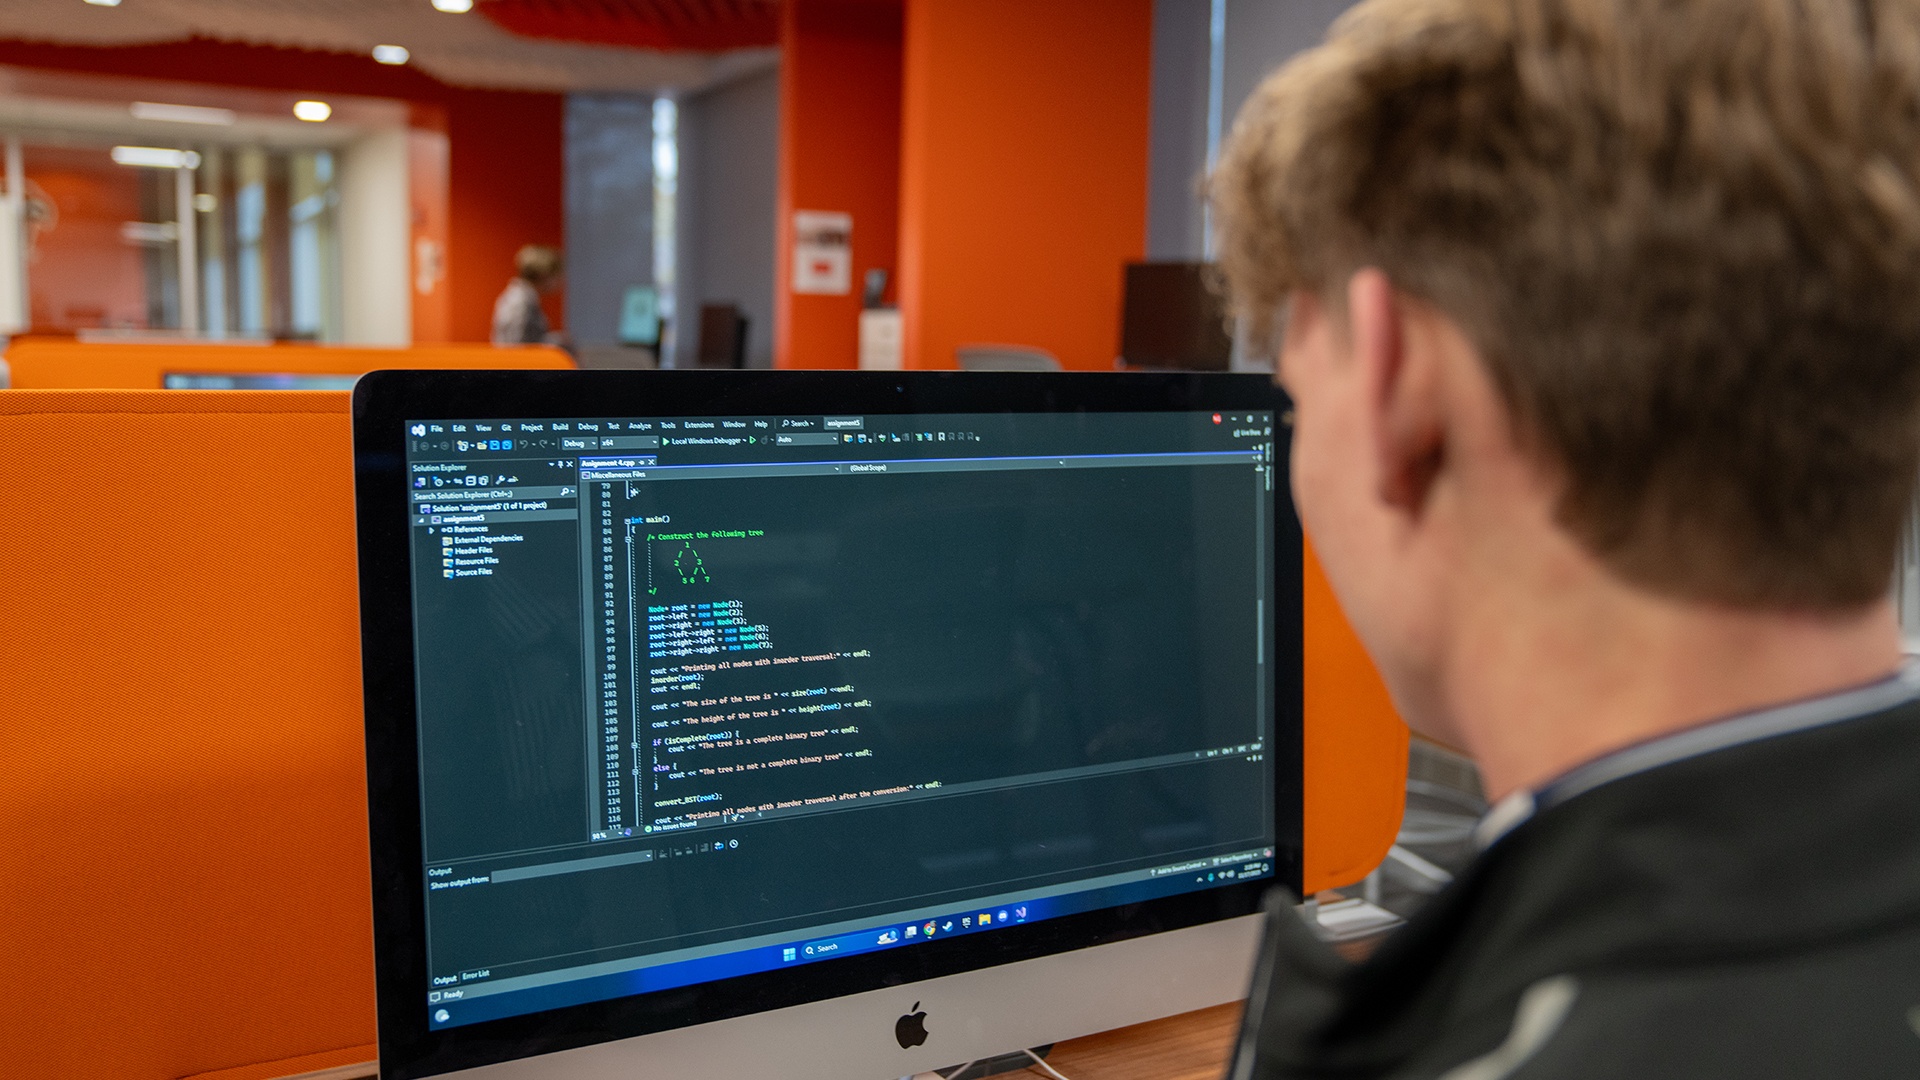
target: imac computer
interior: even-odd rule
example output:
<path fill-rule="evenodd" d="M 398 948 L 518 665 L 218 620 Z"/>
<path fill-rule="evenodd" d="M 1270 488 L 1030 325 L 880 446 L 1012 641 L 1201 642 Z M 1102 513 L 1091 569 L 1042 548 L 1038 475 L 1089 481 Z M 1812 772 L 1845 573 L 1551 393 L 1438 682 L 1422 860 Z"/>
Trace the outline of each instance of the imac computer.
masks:
<path fill-rule="evenodd" d="M 1246 992 L 1263 894 L 1301 882 L 1301 538 L 1288 496 L 1284 400 L 1258 375 L 383 371 L 363 376 L 353 396 L 380 1062 L 382 1076 L 883 1080 L 1238 999 Z"/>

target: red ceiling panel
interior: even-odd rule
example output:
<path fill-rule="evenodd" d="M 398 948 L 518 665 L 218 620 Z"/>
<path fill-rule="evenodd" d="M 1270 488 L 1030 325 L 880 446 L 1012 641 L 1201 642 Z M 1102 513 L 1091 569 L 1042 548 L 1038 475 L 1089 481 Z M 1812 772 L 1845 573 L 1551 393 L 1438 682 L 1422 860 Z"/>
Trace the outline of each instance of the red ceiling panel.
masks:
<path fill-rule="evenodd" d="M 780 6 L 778 0 L 482 0 L 477 9 L 501 28 L 522 36 L 666 50 L 682 49 L 707 51 L 778 44 Z"/>

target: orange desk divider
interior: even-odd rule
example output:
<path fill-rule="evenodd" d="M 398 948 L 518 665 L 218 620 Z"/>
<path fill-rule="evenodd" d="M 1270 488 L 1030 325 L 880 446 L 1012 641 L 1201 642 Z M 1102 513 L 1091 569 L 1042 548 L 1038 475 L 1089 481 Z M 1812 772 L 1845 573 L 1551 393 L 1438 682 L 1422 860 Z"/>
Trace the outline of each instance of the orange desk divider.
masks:
<path fill-rule="evenodd" d="M 1311 546 L 1306 544 L 1303 563 L 1304 742 L 1303 750 L 1304 814 L 1303 890 L 1307 894 L 1357 882 L 1382 862 L 1396 838 L 1404 811 L 1409 732 L 1396 713 L 1380 676 L 1342 613 Z"/>
<path fill-rule="evenodd" d="M 0 687 L 0 959 L 0 1037 L 12 1076 L 162 1080 L 213 1073 L 225 1080 L 264 1080 L 372 1059 L 375 1026 L 348 395 L 328 392 L 14 390 L 0 398 Z M 1399 821 L 1407 738 L 1312 562 L 1307 565 L 1307 885 L 1310 890 L 1355 881 L 1384 856 Z"/>
<path fill-rule="evenodd" d="M 374 1057 L 375 1028 L 348 395 L 342 393 L 17 391 L 0 394 L 0 686 L 6 687 L 0 742 L 0 1027 L 9 1076 L 162 1079 L 287 1060 L 273 1077 Z"/>
<path fill-rule="evenodd" d="M 563 350 L 548 346 L 429 345 L 400 348 L 327 346 L 296 344 L 120 343 L 31 338 L 14 342 L 5 352 L 15 389 L 163 389 L 166 374 L 268 375 L 356 375 L 383 368 L 510 369 L 563 369 L 577 366 Z"/>

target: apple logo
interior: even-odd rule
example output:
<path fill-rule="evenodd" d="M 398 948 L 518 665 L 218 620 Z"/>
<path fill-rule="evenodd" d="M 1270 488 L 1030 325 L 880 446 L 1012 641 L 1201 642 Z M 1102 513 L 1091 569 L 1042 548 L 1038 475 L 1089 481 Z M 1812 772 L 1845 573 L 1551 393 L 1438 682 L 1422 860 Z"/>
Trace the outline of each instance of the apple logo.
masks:
<path fill-rule="evenodd" d="M 895 1037 L 901 1049 L 909 1049 L 923 1044 L 929 1038 L 925 1025 L 926 1012 L 920 1011 L 920 1002 L 916 1001 L 912 1008 L 916 1010 L 898 1018 L 895 1027 Z"/>

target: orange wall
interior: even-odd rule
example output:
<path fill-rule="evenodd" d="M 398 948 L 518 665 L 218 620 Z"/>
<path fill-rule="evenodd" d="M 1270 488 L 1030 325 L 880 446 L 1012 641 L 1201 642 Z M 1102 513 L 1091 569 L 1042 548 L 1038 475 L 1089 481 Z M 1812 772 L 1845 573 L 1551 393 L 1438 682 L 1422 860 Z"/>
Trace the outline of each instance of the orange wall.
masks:
<path fill-rule="evenodd" d="M 494 301 L 514 274 L 514 255 L 523 244 L 562 245 L 564 228 L 564 95 L 469 90 L 458 92 L 458 104 L 449 108 L 449 178 L 447 285 L 452 341 L 488 341 Z M 563 328 L 563 306 L 557 292 L 542 299 L 551 328 Z"/>
<path fill-rule="evenodd" d="M 898 264 L 902 50 L 901 0 L 791 0 L 783 6 L 780 131 L 775 304 L 775 366 L 818 368 L 856 366 L 862 283 L 866 270 L 879 267 L 894 275 Z M 852 215 L 852 290 L 843 296 L 792 293 L 793 212 L 797 210 L 839 211 Z"/>
<path fill-rule="evenodd" d="M 1122 265 L 1143 256 L 1145 238 L 1152 0 L 908 0 L 905 39 L 900 298 L 905 330 L 905 363 L 913 367 L 953 367 L 955 346 L 980 341 L 1037 346 L 1054 352 L 1068 368 L 1111 369 L 1118 350 Z"/>
<path fill-rule="evenodd" d="M 1409 733 L 1397 713 L 1379 673 L 1343 613 L 1310 543 L 1304 545 L 1302 573 L 1303 671 L 1303 791 L 1304 835 L 1303 887 L 1306 894 L 1358 882 L 1383 860 L 1396 836 L 1404 805 Z"/>
<path fill-rule="evenodd" d="M 0 64 L 166 79 L 188 78 L 199 83 L 304 92 L 369 95 L 442 108 L 449 142 L 449 180 L 446 336 L 452 341 L 485 341 L 489 337 L 492 301 L 513 275 L 513 253 L 525 243 L 561 244 L 563 232 L 563 94 L 470 90 L 444 84 L 412 68 L 380 65 L 365 56 L 247 45 L 198 39 L 177 43 L 116 47 L 65 46 L 0 39 Z M 559 304 L 548 304 L 550 321 L 559 328 Z"/>
<path fill-rule="evenodd" d="M 52 201 L 59 218 L 52 229 L 35 229 L 30 256 L 31 323 L 34 327 L 62 331 L 107 325 L 145 327 L 148 320 L 145 253 L 122 239 L 121 223 L 144 220 L 138 171 L 115 165 L 100 151 L 35 147 L 25 163 L 29 190 Z"/>

